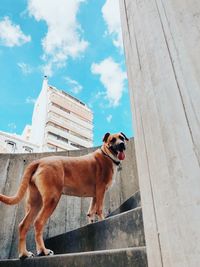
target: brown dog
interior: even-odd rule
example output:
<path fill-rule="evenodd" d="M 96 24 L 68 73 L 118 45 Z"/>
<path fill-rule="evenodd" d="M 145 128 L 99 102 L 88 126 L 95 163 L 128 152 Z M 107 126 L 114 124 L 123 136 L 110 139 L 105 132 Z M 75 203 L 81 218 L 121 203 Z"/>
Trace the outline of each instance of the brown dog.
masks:
<path fill-rule="evenodd" d="M 19 258 L 33 257 L 32 253 L 27 251 L 26 246 L 26 235 L 31 225 L 34 224 L 36 245 L 38 255 L 51 255 L 54 253 L 45 247 L 43 239 L 43 230 L 46 222 L 55 209 L 62 194 L 84 197 L 92 197 L 88 213 L 89 221 L 93 220 L 96 213 L 101 221 L 103 218 L 103 202 L 105 193 L 112 181 L 113 174 L 117 165 L 125 158 L 124 150 L 126 150 L 125 143 L 129 139 L 122 133 L 112 134 L 106 133 L 103 139 L 103 144 L 101 148 L 90 154 L 79 157 L 73 157 L 53 156 L 40 159 L 33 162 L 26 167 L 21 184 L 15 196 L 10 197 L 0 194 L 0 201 L 10 205 L 18 204 L 28 190 L 28 195 L 26 205 L 26 214 L 19 226 Z"/>

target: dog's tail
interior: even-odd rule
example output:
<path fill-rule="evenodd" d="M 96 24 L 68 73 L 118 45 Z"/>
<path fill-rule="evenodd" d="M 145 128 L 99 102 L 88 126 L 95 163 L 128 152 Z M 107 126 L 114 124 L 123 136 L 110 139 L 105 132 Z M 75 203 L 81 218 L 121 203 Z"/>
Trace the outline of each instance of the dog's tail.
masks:
<path fill-rule="evenodd" d="M 29 165 L 28 166 L 25 170 L 22 180 L 21 184 L 17 192 L 14 196 L 9 196 L 11 197 L 1 194 L 0 195 L 0 201 L 5 203 L 6 204 L 10 205 L 14 205 L 20 202 L 24 196 L 27 189 L 32 176 L 37 169 L 40 162 L 36 161 L 34 162 L 33 162 Z"/>

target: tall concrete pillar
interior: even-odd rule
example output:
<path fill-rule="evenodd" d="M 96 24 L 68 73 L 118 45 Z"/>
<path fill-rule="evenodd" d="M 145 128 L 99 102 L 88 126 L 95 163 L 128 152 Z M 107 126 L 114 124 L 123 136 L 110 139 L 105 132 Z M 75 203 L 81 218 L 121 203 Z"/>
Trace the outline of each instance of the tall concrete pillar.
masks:
<path fill-rule="evenodd" d="M 195 267 L 200 266 L 200 0 L 120 0 L 123 35 L 127 67 L 135 133 L 136 152 L 143 211 L 149 267 L 163 266 L 168 267 Z"/>

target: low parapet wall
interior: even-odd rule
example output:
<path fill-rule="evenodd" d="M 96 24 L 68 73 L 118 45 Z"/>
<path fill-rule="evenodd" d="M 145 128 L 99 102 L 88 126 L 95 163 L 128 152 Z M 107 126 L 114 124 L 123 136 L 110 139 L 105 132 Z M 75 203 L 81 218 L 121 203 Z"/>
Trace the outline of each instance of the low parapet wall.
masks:
<path fill-rule="evenodd" d="M 90 198 L 82 198 L 67 196 L 62 196 L 60 201 L 55 211 L 49 220 L 45 228 L 44 237 L 46 238 L 69 231 L 87 224 L 86 214 L 89 206 Z M 0 154 L 0 192 L 7 195 L 11 195 L 15 194 L 19 186 L 24 169 L 31 161 L 44 157 L 44 156 L 55 155 L 77 156 L 87 154 L 95 150 L 94 148 L 80 150 L 52 153 L 28 154 Z M 116 181 L 106 194 L 105 201 L 105 214 L 115 209 L 136 192 L 139 188 L 138 183 L 138 178 L 135 157 L 134 139 L 131 139 L 127 147 L 126 158 L 122 166 L 122 170 L 118 172 Z M 24 215 L 24 200 L 18 205 L 10 206 L 0 203 L 0 258 L 13 258 L 18 256 L 18 251 L 17 247 L 18 243 L 18 225 Z M 28 235 L 27 247 L 31 250 L 35 250 L 33 229 Z"/>

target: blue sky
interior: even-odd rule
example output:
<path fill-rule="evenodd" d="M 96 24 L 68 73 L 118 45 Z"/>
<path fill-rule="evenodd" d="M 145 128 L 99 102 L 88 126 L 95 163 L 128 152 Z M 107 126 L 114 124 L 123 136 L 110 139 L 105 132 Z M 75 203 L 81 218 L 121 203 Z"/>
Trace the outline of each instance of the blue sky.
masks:
<path fill-rule="evenodd" d="M 48 75 L 49 84 L 65 91 L 85 102 L 94 112 L 94 145 L 100 145 L 104 133 L 122 131 L 129 136 L 133 136 L 132 123 L 128 87 L 121 35 L 118 0 L 112 0 L 33 0 L 1 0 L 0 17 L 0 71 L 1 75 L 0 84 L 0 130 L 20 134 L 26 124 L 31 124 L 32 113 L 35 100 L 40 92 L 44 74 Z"/>

